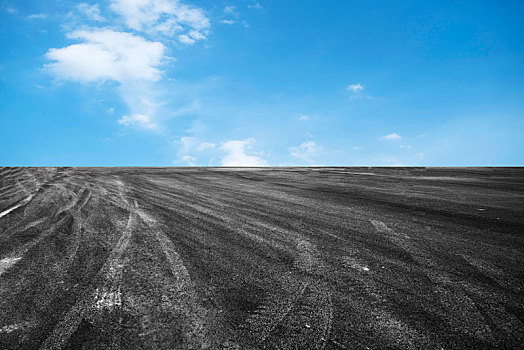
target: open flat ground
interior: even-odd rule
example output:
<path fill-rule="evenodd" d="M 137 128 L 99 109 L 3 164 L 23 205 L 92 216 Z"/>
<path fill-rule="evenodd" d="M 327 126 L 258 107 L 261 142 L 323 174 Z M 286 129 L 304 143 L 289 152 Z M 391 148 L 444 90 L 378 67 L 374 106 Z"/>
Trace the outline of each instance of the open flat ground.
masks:
<path fill-rule="evenodd" d="M 524 168 L 246 168 L 4 168 L 0 170 L 0 349 L 519 349 L 524 341 Z"/>

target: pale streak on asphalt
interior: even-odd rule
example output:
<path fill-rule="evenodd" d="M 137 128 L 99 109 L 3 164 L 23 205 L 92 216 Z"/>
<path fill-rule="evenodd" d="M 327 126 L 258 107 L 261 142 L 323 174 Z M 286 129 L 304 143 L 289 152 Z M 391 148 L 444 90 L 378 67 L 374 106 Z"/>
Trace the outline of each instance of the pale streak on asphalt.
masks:
<path fill-rule="evenodd" d="M 41 349 L 62 349 L 67 342 L 78 327 L 83 317 L 85 312 L 93 306 L 98 309 L 108 307 L 110 308 L 118 304 L 118 300 L 113 288 L 117 282 L 115 279 L 121 278 L 123 267 L 121 260 L 123 254 L 129 243 L 132 232 L 132 226 L 135 219 L 135 213 L 130 210 L 128 221 L 124 232 L 115 246 L 110 256 L 100 271 L 106 273 L 104 277 L 104 282 L 106 289 L 101 292 L 98 287 L 94 293 L 90 293 L 73 306 L 64 316 L 44 343 Z M 95 300 L 93 305 L 91 300 Z"/>
<path fill-rule="evenodd" d="M 409 236 L 403 233 L 399 233 L 388 227 L 384 222 L 377 220 L 371 220 L 372 225 L 374 226 L 377 231 L 381 233 L 385 233 L 398 236 L 405 238 L 409 238 Z"/>
<path fill-rule="evenodd" d="M 190 336 L 190 340 L 192 347 L 202 349 L 207 347 L 206 335 L 207 333 L 206 326 L 205 311 L 198 303 L 196 293 L 189 273 L 184 265 L 183 261 L 171 240 L 159 228 L 156 220 L 142 209 L 139 209 L 138 203 L 134 199 L 134 207 L 133 211 L 141 220 L 145 222 L 154 233 L 156 239 L 165 257 L 169 263 L 170 271 L 177 282 L 171 287 L 174 287 L 179 297 L 178 302 L 180 306 L 180 310 L 193 310 L 185 315 L 190 321 L 189 322 L 191 329 Z"/>
<path fill-rule="evenodd" d="M 30 196 L 24 199 L 14 206 L 0 213 L 0 218 L 6 215 L 20 207 L 30 202 L 33 197 L 34 196 Z"/>
<path fill-rule="evenodd" d="M 132 233 L 132 228 L 134 220 L 134 214 L 130 213 L 125 232 L 120 238 L 117 244 L 107 262 L 105 281 L 104 286 L 96 289 L 95 296 L 95 308 L 100 309 L 107 308 L 111 309 L 115 306 L 121 305 L 121 297 L 120 284 L 122 277 L 124 267 L 123 256 L 130 241 Z"/>
<path fill-rule="evenodd" d="M 1 275 L 19 261 L 23 257 L 18 257 L 14 258 L 5 258 L 1 260 L 0 261 L 0 275 Z"/>

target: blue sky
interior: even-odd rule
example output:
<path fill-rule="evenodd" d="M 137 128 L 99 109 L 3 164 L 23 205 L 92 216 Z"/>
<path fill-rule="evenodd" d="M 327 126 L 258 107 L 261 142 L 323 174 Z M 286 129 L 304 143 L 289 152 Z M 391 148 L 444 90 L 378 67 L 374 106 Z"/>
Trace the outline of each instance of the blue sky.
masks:
<path fill-rule="evenodd" d="M 432 166 L 491 165 L 524 165 L 524 1 L 315 1 L 267 0 L 209 1 L 185 0 L 0 1 L 0 165 L 142 166 L 223 165 L 411 165 Z"/>

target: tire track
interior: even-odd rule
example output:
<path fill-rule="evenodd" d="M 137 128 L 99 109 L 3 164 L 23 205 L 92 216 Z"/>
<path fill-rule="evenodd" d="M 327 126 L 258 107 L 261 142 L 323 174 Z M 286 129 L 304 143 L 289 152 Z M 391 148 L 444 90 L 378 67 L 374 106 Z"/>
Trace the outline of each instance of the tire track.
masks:
<path fill-rule="evenodd" d="M 295 307 L 297 303 L 304 294 L 306 289 L 309 285 L 306 281 L 300 287 L 294 296 L 286 302 L 279 309 L 274 310 L 272 305 L 264 307 L 261 312 L 257 315 L 256 319 L 257 323 L 263 322 L 263 318 L 267 318 L 269 324 L 266 330 L 262 330 L 258 340 L 257 345 L 260 346 L 269 338 L 277 327 L 280 326 L 285 319 Z M 251 322 L 255 322 L 252 319 Z"/>
<path fill-rule="evenodd" d="M 322 284 L 304 282 L 293 296 L 282 303 L 278 303 L 279 298 L 267 302 L 249 321 L 249 329 L 258 339 L 255 343 L 258 348 L 283 349 L 306 348 L 322 350 L 330 340 L 334 316 L 331 293 Z"/>
<path fill-rule="evenodd" d="M 10 261 L 10 264 L 5 264 L 6 268 L 2 269 L 2 273 L 24 257 L 31 249 L 50 236 L 53 235 L 57 228 L 63 225 L 68 220 L 67 216 L 62 218 L 57 222 L 50 224 L 50 227 L 45 230 L 37 236 L 37 237 L 17 248 L 6 256 L 2 261 Z M 81 207 L 75 207 L 78 203 L 78 196 L 75 196 L 73 201 L 66 206 L 63 210 L 57 212 L 56 216 L 67 210 L 73 218 L 73 233 L 77 233 L 75 239 L 73 240 L 74 246 L 73 252 L 68 254 L 70 262 L 78 248 L 79 240 L 78 235 L 82 225 L 82 222 L 79 211 L 90 199 L 90 190 L 84 190 L 89 191 L 87 196 L 83 198 L 83 202 L 81 203 Z M 23 232 L 46 221 L 50 220 L 49 216 L 38 219 L 28 224 L 17 232 Z M 28 201 L 29 202 L 33 196 L 31 196 Z M 8 230 L 15 229 L 13 227 Z M 15 226 L 22 224 L 23 220 L 21 223 Z"/>
<path fill-rule="evenodd" d="M 111 310 L 115 307 L 121 307 L 121 284 L 124 265 L 124 254 L 129 244 L 133 232 L 132 228 L 136 219 L 136 215 L 131 211 L 126 225 L 126 229 L 113 249 L 110 256 L 101 271 L 105 271 L 102 286 L 96 289 L 95 294 L 95 300 L 94 304 L 97 309 L 107 309 Z"/>
<path fill-rule="evenodd" d="M 41 348 L 42 350 L 53 349 L 62 349 L 76 330 L 83 319 L 90 319 L 95 318 L 96 314 L 106 309 L 110 311 L 117 307 L 121 307 L 121 289 L 120 287 L 124 265 L 124 254 L 129 244 L 132 235 L 136 217 L 135 213 L 130 211 L 127 223 L 124 231 L 115 245 L 105 263 L 98 273 L 95 280 L 102 281 L 96 289 L 86 292 L 79 302 L 75 303 L 56 326 L 50 336 L 46 339 Z"/>
<path fill-rule="evenodd" d="M 289 235 L 294 241 L 296 246 L 295 257 L 295 268 L 309 275 L 292 275 L 288 277 L 292 280 L 282 282 L 285 289 L 296 287 L 291 298 L 284 298 L 284 302 L 280 302 L 282 295 L 273 294 L 247 322 L 249 331 L 257 338 L 256 343 L 258 347 L 274 349 L 294 349 L 297 344 L 302 344 L 312 349 L 324 349 L 330 338 L 333 324 L 333 308 L 331 291 L 324 283 L 312 278 L 311 274 L 325 274 L 325 269 L 318 257 L 319 253 L 314 244 L 298 235 Z M 283 295 L 290 295 L 287 290 Z"/>
<path fill-rule="evenodd" d="M 436 259 L 426 252 L 426 250 L 419 246 L 417 246 L 416 241 L 412 239 L 407 235 L 401 232 L 397 232 L 386 225 L 384 222 L 376 220 L 370 220 L 371 224 L 372 224 L 376 231 L 382 234 L 392 243 L 396 246 L 401 249 L 405 252 L 415 261 L 422 266 L 427 267 L 435 267 L 438 265 Z"/>
<path fill-rule="evenodd" d="M 99 281 L 68 311 L 43 344 L 42 349 L 61 349 L 66 346 L 69 340 L 84 319 L 97 323 L 101 322 L 102 315 L 121 315 L 113 323 L 114 328 L 112 334 L 111 347 L 117 349 L 121 347 L 122 338 L 121 326 L 123 314 L 128 313 L 135 314 L 135 308 L 142 309 L 141 316 L 142 331 L 139 336 L 145 341 L 147 337 L 151 339 L 150 346 L 156 344 L 155 340 L 159 335 L 157 330 L 162 329 L 162 322 L 155 313 L 146 318 L 147 313 L 152 311 L 140 305 L 142 298 L 142 293 L 134 297 L 135 290 L 127 290 L 129 301 L 125 302 L 122 289 L 122 281 L 125 267 L 129 258 L 126 254 L 136 228 L 141 227 L 145 230 L 140 234 L 152 238 L 167 263 L 171 275 L 174 280 L 172 284 L 158 287 L 166 289 L 162 298 L 164 307 L 172 312 L 174 317 L 181 313 L 189 348 L 200 349 L 208 348 L 210 343 L 209 336 L 206 327 L 208 323 L 206 311 L 199 304 L 191 280 L 190 276 L 172 242 L 163 232 L 155 219 L 145 211 L 140 208 L 135 200 L 131 206 L 125 194 L 126 190 L 125 184 L 119 179 L 115 181 L 118 191 L 117 196 L 120 200 L 120 205 L 129 211 L 129 216 L 126 228 L 111 252 L 106 262 L 95 279 Z M 82 207 L 84 201 L 80 201 L 75 207 Z M 142 227 L 140 222 L 146 225 Z"/>
<path fill-rule="evenodd" d="M 32 200 L 33 196 L 34 195 L 30 195 L 30 196 L 22 200 L 17 204 L 12 207 L 7 209 L 0 213 L 0 217 L 1 219 L 4 215 L 5 216 L 11 212 L 27 204 Z"/>
<path fill-rule="evenodd" d="M 17 180 L 16 181 L 17 186 L 25 193 L 27 197 L 18 202 L 17 204 L 7 209 L 0 213 L 0 218 L 1 218 L 7 215 L 11 212 L 30 203 L 33 198 L 34 198 L 41 188 L 51 180 L 54 176 L 54 175 L 48 180 L 46 175 L 44 183 L 39 182 L 36 178 L 30 171 L 24 170 L 23 174 L 29 175 L 32 179 L 32 181 L 35 186 L 35 190 L 30 191 L 22 184 Z"/>
<path fill-rule="evenodd" d="M 323 309 L 322 310 L 323 324 L 325 325 L 323 330 L 322 335 L 317 346 L 320 345 L 319 349 L 324 350 L 330 338 L 332 331 L 334 315 L 332 314 L 334 313 L 333 306 L 332 297 L 331 293 L 327 293 L 327 301 L 328 307 Z"/>
<path fill-rule="evenodd" d="M 18 188 L 20 188 L 22 192 L 27 196 L 23 199 L 13 206 L 7 209 L 0 213 L 0 218 L 1 218 L 7 215 L 11 212 L 21 207 L 26 205 L 32 200 L 34 196 L 25 186 L 20 183 L 20 181 L 16 180 L 16 184 Z M 26 171 L 25 170 L 24 174 L 28 172 Z"/>
<path fill-rule="evenodd" d="M 20 260 L 23 258 L 21 257 L 7 257 L 1 260 L 0 261 L 0 275 L 1 275 L 10 268 L 14 265 Z"/>
<path fill-rule="evenodd" d="M 380 233 L 401 237 L 407 239 L 410 237 L 404 233 L 400 233 L 395 231 L 387 226 L 384 222 L 377 220 L 370 220 L 370 221 L 376 230 Z"/>
<path fill-rule="evenodd" d="M 50 235 L 54 234 L 55 230 L 66 222 L 67 218 L 66 216 L 60 220 L 52 225 L 46 230 L 42 232 L 39 236 L 27 243 L 17 248 L 1 260 L 4 261 L 11 261 L 14 262 L 7 267 L 10 268 L 27 254 L 27 252 L 37 245 L 43 240 L 50 236 Z M 8 269 L 6 268 L 2 273 Z"/>
<path fill-rule="evenodd" d="M 67 267 L 71 266 L 80 246 L 82 234 L 85 229 L 84 226 L 85 220 L 82 216 L 82 210 L 92 198 L 92 192 L 89 188 L 84 187 L 78 196 L 76 201 L 72 207 L 67 210 L 73 216 L 73 222 L 72 233 L 74 236 L 72 243 L 68 249 L 67 255 L 68 257 Z"/>
<path fill-rule="evenodd" d="M 150 215 L 143 210 L 138 208 L 138 205 L 135 200 L 135 214 L 148 226 L 149 234 L 156 242 L 166 260 L 174 282 L 168 286 L 162 286 L 161 288 L 168 287 L 163 297 L 166 301 L 169 300 L 169 304 L 174 313 L 180 313 L 183 317 L 183 326 L 189 349 L 203 349 L 208 348 L 213 341 L 207 328 L 209 323 L 207 312 L 204 308 L 199 305 L 196 291 L 194 290 L 190 275 L 185 266 L 173 243 L 165 234 L 161 229 L 157 221 Z M 144 324 L 144 337 L 154 332 L 147 328 L 159 328 L 154 319 L 148 319 L 148 324 Z"/>

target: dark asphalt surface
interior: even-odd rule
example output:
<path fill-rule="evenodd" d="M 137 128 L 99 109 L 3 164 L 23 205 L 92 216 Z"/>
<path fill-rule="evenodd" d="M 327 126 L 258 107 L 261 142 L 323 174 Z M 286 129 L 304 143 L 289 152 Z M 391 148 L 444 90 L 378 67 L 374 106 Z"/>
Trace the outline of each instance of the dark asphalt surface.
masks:
<path fill-rule="evenodd" d="M 5 168 L 0 169 L 0 349 L 520 349 L 524 341 L 524 169 L 511 168 L 263 168 L 255 169 L 203 168 Z"/>

